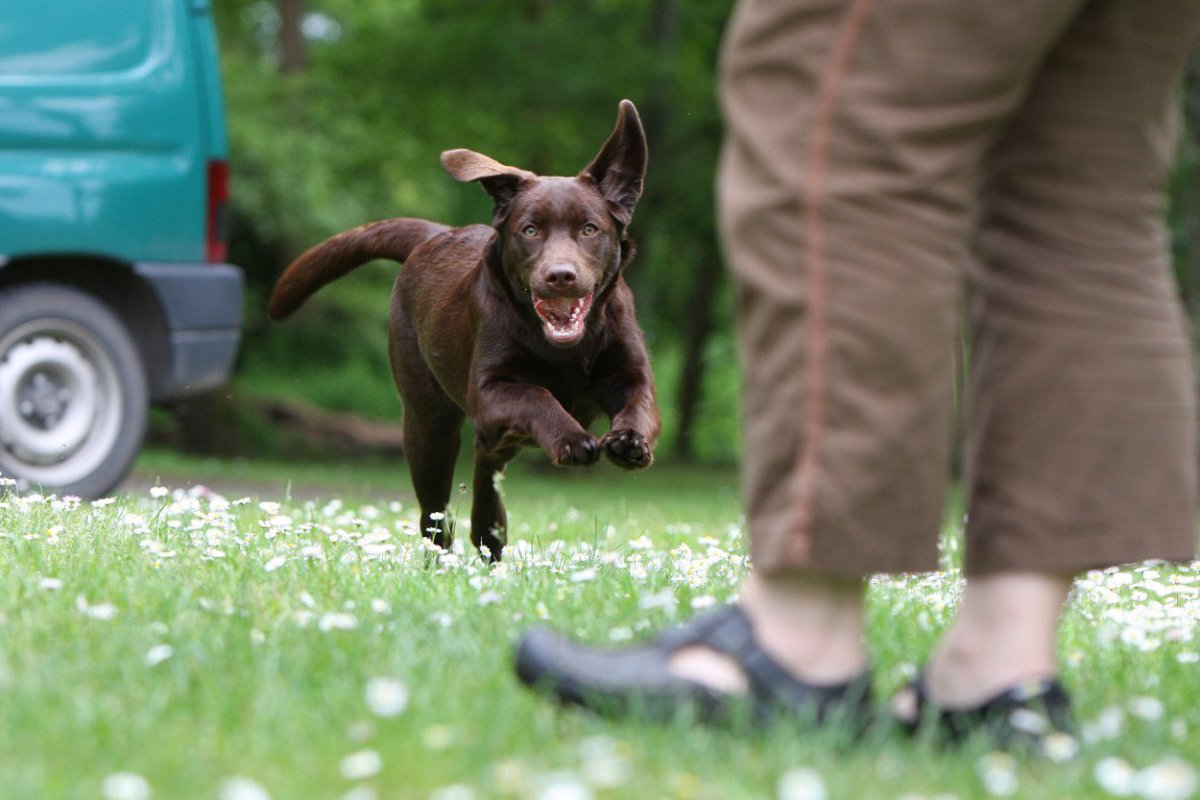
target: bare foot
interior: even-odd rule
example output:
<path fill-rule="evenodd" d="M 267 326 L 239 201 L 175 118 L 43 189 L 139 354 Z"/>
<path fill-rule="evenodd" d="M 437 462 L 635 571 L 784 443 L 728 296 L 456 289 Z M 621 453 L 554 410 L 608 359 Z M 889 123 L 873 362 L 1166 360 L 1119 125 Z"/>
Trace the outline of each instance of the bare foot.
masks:
<path fill-rule="evenodd" d="M 967 579 L 960 609 L 953 623 L 931 655 L 925 671 L 925 684 L 931 701 L 946 709 L 964 709 L 978 706 L 1024 680 L 1054 676 L 1056 669 L 1056 637 L 1059 618 L 1071 586 L 1071 577 L 1053 574 L 1006 572 L 972 576 Z"/>

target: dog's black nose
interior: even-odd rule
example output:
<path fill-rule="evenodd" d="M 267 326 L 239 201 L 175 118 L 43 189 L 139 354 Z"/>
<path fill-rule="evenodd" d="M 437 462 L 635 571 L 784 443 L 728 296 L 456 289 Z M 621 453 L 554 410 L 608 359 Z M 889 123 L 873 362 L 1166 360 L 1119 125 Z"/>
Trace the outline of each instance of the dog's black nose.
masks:
<path fill-rule="evenodd" d="M 561 289 L 569 286 L 575 283 L 577 279 L 577 272 L 575 267 L 570 264 L 558 264 L 547 269 L 544 275 L 545 282 L 551 287 Z"/>

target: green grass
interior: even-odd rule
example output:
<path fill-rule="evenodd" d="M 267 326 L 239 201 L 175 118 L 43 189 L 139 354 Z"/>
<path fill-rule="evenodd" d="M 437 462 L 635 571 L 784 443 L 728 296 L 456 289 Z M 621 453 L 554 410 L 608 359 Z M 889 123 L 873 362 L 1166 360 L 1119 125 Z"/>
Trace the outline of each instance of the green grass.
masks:
<path fill-rule="evenodd" d="M 659 468 L 631 477 L 606 467 L 571 475 L 519 464 L 506 483 L 515 544 L 505 565 L 491 570 L 463 551 L 430 564 L 418 539 L 404 469 L 382 464 L 352 472 L 290 464 L 291 496 L 254 490 L 280 481 L 277 467 L 187 462 L 152 453 L 140 463 L 131 494 L 109 506 L 0 494 L 0 796 L 7 798 L 98 798 L 113 772 L 143 775 L 155 798 L 233 798 L 228 779 L 245 776 L 275 798 L 776 798 L 784 775 L 815 769 L 829 798 L 988 797 L 984 774 L 1016 781 L 1016 797 L 1109 797 L 1094 777 L 1098 764 L 1186 771 L 1200 763 L 1200 683 L 1197 666 L 1200 568 L 1146 567 L 1092 574 L 1080 581 L 1063 630 L 1062 660 L 1086 731 L 1079 754 L 1061 763 L 1035 758 L 997 760 L 981 742 L 947 753 L 887 731 L 851 747 L 841 731 L 713 729 L 604 719 L 555 707 L 518 686 L 511 674 L 511 642 L 529 624 L 546 624 L 597 644 L 643 637 L 709 603 L 728 601 L 744 574 L 746 548 L 733 471 Z M 946 572 L 872 582 L 868 615 L 879 693 L 886 697 L 927 653 L 952 612 L 957 590 L 955 530 L 949 529 Z M 403 682 L 408 705 L 396 717 L 373 714 L 364 693 L 376 677 Z M 190 484 L 220 488 L 225 500 L 201 490 L 152 497 L 152 477 L 188 474 Z M 1147 797 L 1187 796 L 1155 793 L 1151 770 L 1139 786 Z"/>

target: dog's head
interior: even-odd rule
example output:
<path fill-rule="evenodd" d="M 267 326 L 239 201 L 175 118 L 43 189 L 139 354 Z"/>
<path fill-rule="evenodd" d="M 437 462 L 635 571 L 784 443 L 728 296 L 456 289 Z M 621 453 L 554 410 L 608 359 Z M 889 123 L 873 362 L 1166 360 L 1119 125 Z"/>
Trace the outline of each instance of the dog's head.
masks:
<path fill-rule="evenodd" d="M 544 177 L 499 163 L 484 155 L 467 150 L 451 150 L 442 154 L 443 167 L 458 181 L 479 181 L 495 202 L 493 225 L 498 232 L 504 278 L 520 302 L 526 303 L 540 321 L 546 340 L 557 347 L 573 347 L 583 339 L 589 321 L 616 279 L 622 263 L 622 247 L 629 248 L 625 233 L 642 190 L 648 152 L 643 129 L 634 105 L 627 100 L 621 102 L 615 128 L 595 158 L 577 177 Z"/>

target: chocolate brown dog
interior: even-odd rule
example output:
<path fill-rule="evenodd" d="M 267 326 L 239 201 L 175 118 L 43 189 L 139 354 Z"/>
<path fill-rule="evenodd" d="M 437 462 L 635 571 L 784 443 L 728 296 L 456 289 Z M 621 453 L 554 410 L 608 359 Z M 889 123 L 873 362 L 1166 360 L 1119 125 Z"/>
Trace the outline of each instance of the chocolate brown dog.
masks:
<path fill-rule="evenodd" d="M 537 444 L 559 465 L 589 465 L 603 454 L 623 469 L 648 467 L 660 426 L 649 361 L 623 271 L 635 251 L 625 233 L 642 190 L 648 148 L 634 104 L 622 101 L 615 128 L 595 159 L 576 177 L 541 177 L 464 149 L 443 152 L 442 165 L 458 181 L 479 181 L 495 202 L 493 224 L 454 228 L 420 219 L 387 219 L 344 232 L 308 250 L 289 266 L 275 285 L 267 311 L 274 320 L 286 317 L 317 289 L 373 258 L 389 258 L 405 264 L 395 283 L 390 311 L 389 350 L 393 374 L 404 406 L 405 447 L 426 533 L 440 546 L 449 546 L 452 536 L 445 519 L 464 416 L 469 414 L 475 430 L 474 496 L 471 513 L 471 542 L 498 560 L 506 540 L 506 514 L 495 478 L 523 446 Z M 598 441 L 586 428 L 601 411 L 611 418 L 611 429 Z"/>

